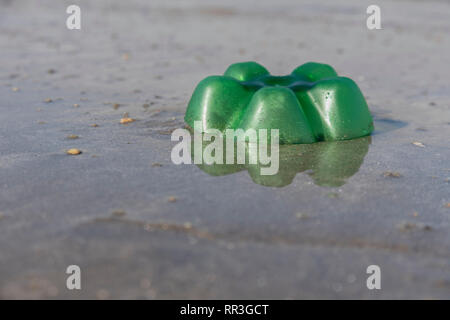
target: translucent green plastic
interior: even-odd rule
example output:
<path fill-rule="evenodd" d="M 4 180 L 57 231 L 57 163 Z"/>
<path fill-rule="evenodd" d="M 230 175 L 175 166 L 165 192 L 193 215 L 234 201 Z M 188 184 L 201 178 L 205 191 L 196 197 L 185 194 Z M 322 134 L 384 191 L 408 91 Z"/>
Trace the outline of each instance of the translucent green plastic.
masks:
<path fill-rule="evenodd" d="M 351 140 L 310 144 L 284 145 L 279 148 L 279 171 L 274 175 L 265 175 L 261 174 L 261 167 L 268 166 L 260 163 L 254 164 L 237 164 L 236 160 L 234 162 L 236 164 L 226 164 L 226 156 L 224 152 L 222 164 L 215 163 L 209 164 L 202 163 L 197 165 L 201 170 L 212 176 L 223 176 L 246 170 L 251 178 L 256 184 L 273 187 L 283 187 L 291 184 L 293 180 L 298 173 L 305 172 L 310 176 L 315 184 L 320 186 L 337 187 L 344 185 L 350 177 L 354 175 L 359 169 L 363 162 L 365 157 L 368 152 L 372 137 L 368 136 Z M 194 148 L 192 145 L 191 150 L 192 161 L 194 161 Z M 248 160 L 248 146 L 246 149 L 246 157 Z M 237 150 L 235 149 L 233 154 L 236 159 Z M 202 149 L 204 150 L 208 144 L 203 144 Z"/>
<path fill-rule="evenodd" d="M 355 82 L 348 78 L 338 76 L 331 66 L 313 62 L 305 63 L 286 76 L 273 76 L 261 65 L 255 62 L 244 62 L 231 65 L 222 76 L 210 76 L 201 81 L 197 86 L 190 100 L 185 116 L 185 121 L 190 127 L 194 127 L 194 121 L 202 121 L 203 130 L 216 129 L 223 131 L 227 129 L 279 129 L 280 144 L 304 144 L 322 141 L 334 141 L 351 139 L 369 135 L 373 130 L 373 121 L 364 97 Z"/>

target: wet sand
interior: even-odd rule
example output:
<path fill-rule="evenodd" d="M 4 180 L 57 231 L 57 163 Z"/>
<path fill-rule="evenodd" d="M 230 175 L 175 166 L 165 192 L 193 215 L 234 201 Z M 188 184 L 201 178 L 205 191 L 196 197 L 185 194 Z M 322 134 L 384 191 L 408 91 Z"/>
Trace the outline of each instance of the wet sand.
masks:
<path fill-rule="evenodd" d="M 65 26 L 67 3 L 52 1 L 0 1 L 0 102 L 0 298 L 166 299 L 171 298 L 265 298 L 288 299 L 308 298 L 369 299 L 392 298 L 450 298 L 450 80 L 449 3 L 442 1 L 378 1 L 382 11 L 382 30 L 368 31 L 365 20 L 368 1 L 282 1 L 275 7 L 271 1 L 228 1 L 217 5 L 207 0 L 175 2 L 134 0 L 125 2 L 79 1 L 82 11 L 82 31 L 68 31 Z M 211 74 L 222 74 L 230 63 L 251 60 L 259 61 L 274 74 L 286 74 L 305 61 L 330 63 L 340 74 L 354 79 L 365 94 L 377 128 L 371 138 L 335 145 L 297 146 L 283 152 L 280 176 L 264 181 L 249 168 L 218 168 L 172 165 L 170 131 L 184 126 L 183 117 L 187 102 L 197 82 Z M 74 263 L 82 269 L 82 291 L 67 291 L 65 269 Z M 366 289 L 366 268 L 373 263 L 382 267 L 382 290 Z M 120 124 L 125 114 L 136 121 Z M 81 154 L 66 154 L 68 149 L 79 149 Z M 295 158 L 296 153 L 306 154 L 305 161 Z"/>

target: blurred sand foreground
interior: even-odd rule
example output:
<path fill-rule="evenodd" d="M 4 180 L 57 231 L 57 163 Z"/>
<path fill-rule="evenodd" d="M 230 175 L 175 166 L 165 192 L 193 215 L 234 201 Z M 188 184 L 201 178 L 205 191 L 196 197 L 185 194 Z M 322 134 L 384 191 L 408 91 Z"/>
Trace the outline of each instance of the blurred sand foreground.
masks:
<path fill-rule="evenodd" d="M 72 1 L 0 1 L 0 298 L 237 298 L 450 298 L 450 41 L 450 4 L 445 1 L 375 1 L 381 8 L 382 30 L 369 31 L 366 27 L 366 7 L 374 1 L 259 1 L 76 1 L 82 10 L 82 30 L 72 32 L 65 27 L 66 8 Z M 351 150 L 335 163 L 312 162 L 310 170 L 325 167 L 320 177 L 310 171 L 293 173 L 285 187 L 266 187 L 246 170 L 218 177 L 195 165 L 175 166 L 170 160 L 170 131 L 183 126 L 184 109 L 197 82 L 208 75 L 222 73 L 230 63 L 249 60 L 259 61 L 274 74 L 286 74 L 305 61 L 329 62 L 340 74 L 354 78 L 366 96 L 375 120 L 376 131 L 359 156 Z M 81 266 L 82 290 L 66 289 L 66 267 L 73 264 Z M 343 174 L 334 188 L 324 183 L 339 165 L 358 156 L 357 166 Z M 366 289 L 366 267 L 372 264 L 381 266 L 381 290 Z M 124 113 L 136 121 L 120 125 Z M 67 149 L 81 149 L 81 155 L 67 155 Z M 285 165 L 290 173 L 296 157 Z"/>

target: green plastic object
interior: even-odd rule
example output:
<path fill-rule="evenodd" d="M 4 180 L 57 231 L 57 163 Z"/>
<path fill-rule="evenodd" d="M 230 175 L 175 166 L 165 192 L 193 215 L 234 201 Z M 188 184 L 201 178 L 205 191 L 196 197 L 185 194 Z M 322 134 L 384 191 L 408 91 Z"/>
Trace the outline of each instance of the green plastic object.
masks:
<path fill-rule="evenodd" d="M 338 76 L 332 67 L 326 64 L 309 62 L 299 66 L 288 76 L 273 76 L 261 65 L 255 62 L 244 62 L 231 65 L 222 76 L 209 76 L 198 84 L 190 100 L 185 116 L 186 123 L 193 128 L 195 121 L 201 121 L 204 133 L 209 129 L 217 129 L 223 132 L 227 129 L 279 129 L 279 144 L 304 144 L 322 141 L 334 141 L 351 139 L 369 135 L 373 130 L 373 121 L 364 97 L 355 82 L 349 78 Z"/>

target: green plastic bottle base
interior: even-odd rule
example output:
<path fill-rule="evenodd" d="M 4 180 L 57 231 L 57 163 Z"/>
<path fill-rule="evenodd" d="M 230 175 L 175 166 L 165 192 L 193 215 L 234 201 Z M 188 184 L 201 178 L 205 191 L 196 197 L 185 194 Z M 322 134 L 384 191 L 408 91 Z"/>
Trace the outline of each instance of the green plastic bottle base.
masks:
<path fill-rule="evenodd" d="M 279 129 L 279 144 L 302 144 L 326 141 L 346 140 L 369 135 L 373 130 L 373 121 L 364 97 L 355 82 L 348 78 L 338 76 L 331 66 L 313 62 L 305 63 L 286 76 L 273 76 L 261 65 L 255 62 L 244 62 L 231 65 L 222 76 L 209 76 L 198 84 L 189 102 L 185 116 L 186 123 L 193 128 L 195 121 L 202 121 L 204 133 L 209 129 L 217 129 L 223 132 L 227 129 Z"/>

